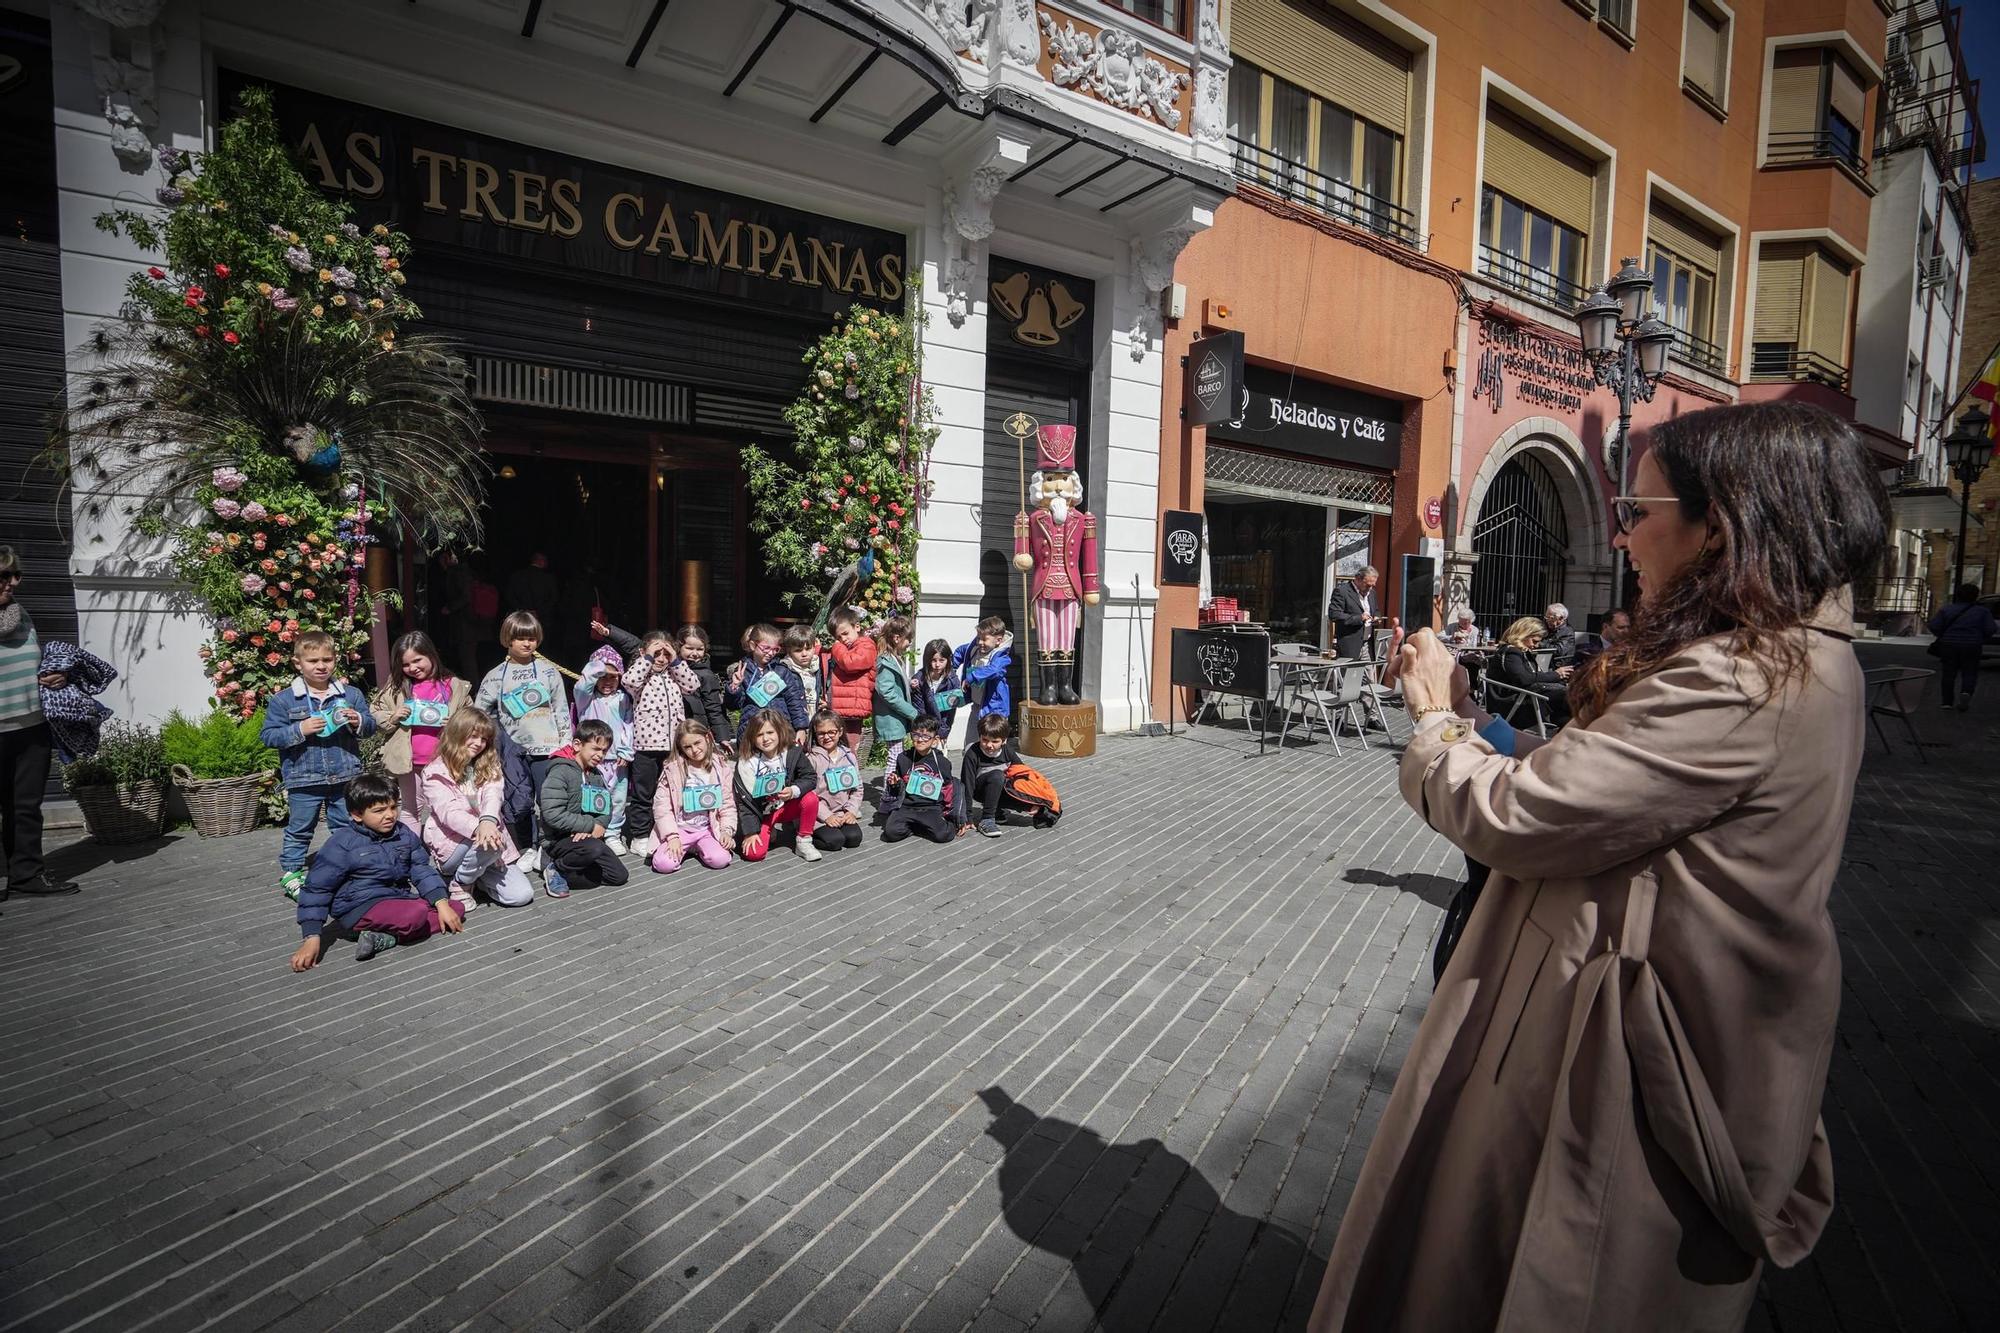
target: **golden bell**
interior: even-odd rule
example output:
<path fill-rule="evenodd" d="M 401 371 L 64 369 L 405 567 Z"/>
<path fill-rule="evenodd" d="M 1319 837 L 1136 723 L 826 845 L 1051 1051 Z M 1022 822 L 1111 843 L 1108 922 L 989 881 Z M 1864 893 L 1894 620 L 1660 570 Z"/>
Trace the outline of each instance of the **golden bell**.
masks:
<path fill-rule="evenodd" d="M 1051 281 L 1049 291 L 1054 310 L 1054 327 L 1059 330 L 1067 329 L 1086 313 L 1086 306 L 1074 298 L 1060 281 Z"/>
<path fill-rule="evenodd" d="M 1016 273 L 1003 281 L 991 284 L 991 299 L 1012 322 L 1022 319 L 1023 307 L 1030 281 L 1029 275 L 1025 271 Z"/>
<path fill-rule="evenodd" d="M 1038 287 L 1030 296 L 1026 313 L 1014 331 L 1014 338 L 1026 344 L 1044 346 L 1055 344 L 1061 339 L 1052 322 L 1050 304 L 1047 294 Z"/>

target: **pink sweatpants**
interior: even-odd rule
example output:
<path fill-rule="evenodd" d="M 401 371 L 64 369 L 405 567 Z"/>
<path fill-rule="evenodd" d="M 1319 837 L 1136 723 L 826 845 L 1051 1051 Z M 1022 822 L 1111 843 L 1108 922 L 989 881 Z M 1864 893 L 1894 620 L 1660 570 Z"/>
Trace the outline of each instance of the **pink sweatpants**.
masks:
<path fill-rule="evenodd" d="M 383 899 L 372 905 L 356 924 L 355 931 L 374 931 L 389 934 L 400 943 L 413 943 L 442 932 L 436 908 L 425 900 L 413 898 Z"/>
<path fill-rule="evenodd" d="M 710 831 L 705 829 L 697 833 L 680 832 L 681 851 L 677 856 L 664 841 L 657 847 L 651 858 L 652 869 L 661 874 L 670 874 L 678 870 L 686 857 L 693 854 L 707 868 L 718 869 L 728 866 L 732 859 L 730 852 L 720 844 Z"/>

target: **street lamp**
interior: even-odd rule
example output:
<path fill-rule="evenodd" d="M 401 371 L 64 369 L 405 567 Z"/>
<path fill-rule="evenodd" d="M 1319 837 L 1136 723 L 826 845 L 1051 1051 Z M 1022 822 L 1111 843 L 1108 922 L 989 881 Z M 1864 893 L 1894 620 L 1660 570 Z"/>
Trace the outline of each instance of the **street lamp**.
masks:
<path fill-rule="evenodd" d="M 1964 583 L 1965 551 L 1971 489 L 1984 470 L 1994 451 L 1994 442 L 1988 431 L 1991 416 L 1982 409 L 1975 407 L 1961 416 L 1951 432 L 1946 435 L 1942 442 L 1947 459 L 1961 485 L 1961 518 L 1955 555 L 1953 591 Z"/>
<path fill-rule="evenodd" d="M 1633 400 L 1651 401 L 1657 381 L 1665 371 L 1668 352 L 1675 338 L 1673 328 L 1648 310 L 1653 281 L 1635 257 L 1628 257 L 1607 284 L 1594 288 L 1575 314 L 1585 355 L 1590 364 L 1594 381 L 1612 389 L 1619 401 L 1619 413 L 1615 447 L 1615 488 L 1620 496 L 1627 491 L 1628 437 Z M 1621 551 L 1617 556 L 1617 598 L 1622 600 L 1625 562 Z"/>

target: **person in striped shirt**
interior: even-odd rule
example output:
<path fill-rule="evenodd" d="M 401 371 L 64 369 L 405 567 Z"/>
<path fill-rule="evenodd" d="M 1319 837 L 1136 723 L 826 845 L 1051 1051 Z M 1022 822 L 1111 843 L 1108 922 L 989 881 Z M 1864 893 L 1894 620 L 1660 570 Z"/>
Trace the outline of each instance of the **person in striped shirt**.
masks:
<path fill-rule="evenodd" d="M 48 876 L 42 859 L 42 805 L 51 765 L 52 737 L 41 707 L 41 686 L 59 690 L 68 682 L 61 673 L 40 673 L 41 648 L 32 620 L 15 597 L 24 573 L 13 547 L 0 545 L 0 850 L 4 850 L 8 880 L 0 900 L 13 894 L 48 896 L 78 893 L 79 885 Z"/>

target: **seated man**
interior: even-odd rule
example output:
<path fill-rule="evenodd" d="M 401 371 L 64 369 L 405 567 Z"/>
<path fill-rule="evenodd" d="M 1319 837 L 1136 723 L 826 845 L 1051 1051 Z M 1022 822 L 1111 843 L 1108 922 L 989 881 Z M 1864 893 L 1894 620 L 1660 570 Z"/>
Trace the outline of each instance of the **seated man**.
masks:
<path fill-rule="evenodd" d="M 1558 665 L 1568 664 L 1576 654 L 1576 631 L 1569 624 L 1569 612 L 1565 605 L 1559 602 L 1550 604 L 1546 609 L 1544 620 L 1545 628 L 1542 647 L 1554 649 L 1554 663 Z"/>

